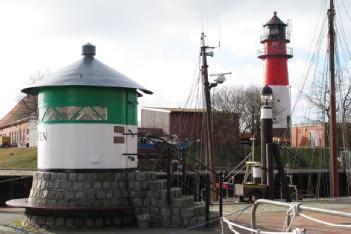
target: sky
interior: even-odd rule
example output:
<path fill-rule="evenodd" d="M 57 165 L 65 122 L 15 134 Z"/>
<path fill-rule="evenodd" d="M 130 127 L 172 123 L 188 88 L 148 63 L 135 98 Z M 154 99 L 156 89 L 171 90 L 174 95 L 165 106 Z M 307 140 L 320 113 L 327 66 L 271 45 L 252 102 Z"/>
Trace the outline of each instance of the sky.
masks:
<path fill-rule="evenodd" d="M 52 73 L 80 59 L 82 45 L 89 42 L 97 47 L 97 59 L 124 74 L 154 92 L 153 96 L 146 95 L 138 100 L 141 106 L 179 107 L 184 105 L 189 94 L 199 56 L 200 35 L 203 30 L 207 36 L 208 46 L 218 46 L 220 40 L 221 47 L 214 49 L 214 57 L 208 59 L 209 73 L 233 72 L 227 77 L 226 86 L 236 85 L 247 86 L 251 84 L 262 85 L 263 75 L 263 62 L 257 58 L 257 50 L 261 48 L 260 35 L 263 31 L 263 26 L 273 15 L 275 10 L 284 22 L 291 18 L 292 26 L 291 42 L 288 46 L 294 49 L 294 57 L 289 62 L 289 75 L 292 92 L 297 92 L 302 79 L 311 42 L 322 12 L 326 4 L 326 0 L 264 0 L 215 0 L 71 0 L 0 0 L 0 39 L 1 43 L 0 70 L 2 82 L 0 92 L 0 119 L 16 104 L 21 89 L 28 86 L 30 78 L 34 73 L 50 71 Z M 338 0 L 346 6 L 350 6 L 350 0 Z M 327 15 L 323 11 L 323 18 Z M 351 17 L 347 23 L 350 25 Z"/>

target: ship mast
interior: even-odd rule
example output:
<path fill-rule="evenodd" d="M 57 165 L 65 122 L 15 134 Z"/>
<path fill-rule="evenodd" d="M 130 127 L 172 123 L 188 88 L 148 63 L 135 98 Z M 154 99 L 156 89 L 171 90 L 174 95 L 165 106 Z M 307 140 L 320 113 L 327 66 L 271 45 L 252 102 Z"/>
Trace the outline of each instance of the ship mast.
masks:
<path fill-rule="evenodd" d="M 335 15 L 334 2 L 333 0 L 330 0 L 330 7 L 328 10 L 328 39 L 329 61 L 329 90 L 330 94 L 329 123 L 329 167 L 330 189 L 330 196 L 335 197 L 339 196 L 339 183 L 337 162 L 336 147 L 337 149 L 336 132 L 336 116 L 335 93 L 335 63 L 334 59 L 335 41 L 334 18 Z"/>
<path fill-rule="evenodd" d="M 207 56 L 213 56 L 213 53 L 209 52 L 207 52 L 207 49 L 213 49 L 213 47 L 209 47 L 205 45 L 205 35 L 202 31 L 201 38 L 201 45 L 202 67 L 202 76 L 206 106 L 206 116 L 207 114 L 206 123 L 206 128 L 205 126 L 206 134 L 206 141 L 208 142 L 205 142 L 207 154 L 208 166 L 210 169 L 214 170 L 214 159 L 212 154 L 213 148 L 213 142 L 212 115 L 211 106 L 210 89 L 210 85 L 208 79 L 208 73 Z"/>

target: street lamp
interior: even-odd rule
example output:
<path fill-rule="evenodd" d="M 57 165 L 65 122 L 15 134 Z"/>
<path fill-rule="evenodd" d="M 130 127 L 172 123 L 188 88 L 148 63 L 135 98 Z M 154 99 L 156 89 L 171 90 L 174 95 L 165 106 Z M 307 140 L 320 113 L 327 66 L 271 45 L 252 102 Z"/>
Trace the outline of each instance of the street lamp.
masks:
<path fill-rule="evenodd" d="M 266 184 L 268 188 L 268 197 L 273 200 L 274 194 L 273 175 L 272 154 L 269 146 L 267 149 L 267 144 L 272 144 L 273 140 L 273 129 L 272 108 L 273 94 L 272 89 L 268 86 L 264 86 L 261 93 L 261 100 L 262 104 L 261 111 L 261 156 L 262 176 L 261 180 L 262 184 Z"/>
<path fill-rule="evenodd" d="M 263 106 L 267 106 L 272 107 L 273 94 L 272 89 L 268 86 L 264 86 L 261 93 L 261 101 L 263 105 Z"/>

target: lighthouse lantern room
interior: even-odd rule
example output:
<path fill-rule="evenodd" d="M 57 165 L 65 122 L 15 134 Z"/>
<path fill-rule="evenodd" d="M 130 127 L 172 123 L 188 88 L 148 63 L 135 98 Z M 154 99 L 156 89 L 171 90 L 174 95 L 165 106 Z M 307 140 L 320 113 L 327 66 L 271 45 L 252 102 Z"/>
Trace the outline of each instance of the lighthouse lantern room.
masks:
<path fill-rule="evenodd" d="M 273 94 L 273 136 L 281 136 L 290 128 L 291 105 L 290 89 L 289 85 L 287 60 L 292 58 L 292 49 L 287 47 L 286 44 L 290 42 L 290 34 L 287 30 L 287 25 L 280 19 L 278 17 L 275 11 L 273 16 L 264 26 L 264 32 L 261 36 L 261 42 L 264 48 L 258 51 L 258 58 L 264 60 L 264 76 L 263 85 L 272 87 Z"/>
<path fill-rule="evenodd" d="M 49 78 L 22 90 L 22 92 L 38 95 L 38 106 L 39 110 L 38 129 L 38 169 L 50 171 L 61 170 L 99 169 L 103 170 L 110 169 L 129 169 L 137 167 L 137 135 L 137 103 L 138 89 L 148 94 L 153 93 L 117 71 L 107 66 L 95 59 L 95 46 L 89 43 L 83 46 L 82 54 L 83 58 L 69 66 L 53 74 Z"/>

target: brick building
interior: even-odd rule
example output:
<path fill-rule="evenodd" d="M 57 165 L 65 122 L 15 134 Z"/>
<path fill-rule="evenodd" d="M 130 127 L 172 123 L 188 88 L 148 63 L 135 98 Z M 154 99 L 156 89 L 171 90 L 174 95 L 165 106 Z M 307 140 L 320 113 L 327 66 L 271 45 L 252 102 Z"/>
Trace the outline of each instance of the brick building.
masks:
<path fill-rule="evenodd" d="M 174 108 L 153 108 L 145 107 L 141 109 L 141 128 L 143 129 L 147 128 L 162 129 L 163 135 L 175 135 L 178 139 L 182 141 L 188 138 L 202 139 L 204 133 L 203 131 L 203 127 L 205 123 L 204 115 L 205 113 L 204 109 Z M 235 113 L 214 112 L 213 115 L 214 142 L 220 144 L 230 142 L 233 144 L 239 144 L 239 115 Z"/>
<path fill-rule="evenodd" d="M 309 124 L 297 124 L 292 126 L 291 131 L 291 146 L 296 147 L 323 147 L 326 145 L 325 142 L 325 135 L 324 128 L 322 123 L 313 123 Z"/>
<path fill-rule="evenodd" d="M 19 102 L 17 104 L 5 117 L 0 120 L 0 136 L 10 136 L 10 146 L 37 146 L 37 125 L 36 108 L 33 109 L 28 106 L 36 105 L 36 96 L 26 96 Z"/>
<path fill-rule="evenodd" d="M 291 131 L 291 146 L 296 147 L 328 147 L 328 123 L 323 124 L 319 122 L 320 123 L 301 124 L 297 124 L 292 126 Z M 337 127 L 336 131 L 337 135 L 337 146 L 341 148 L 343 145 L 342 128 L 344 131 L 348 145 L 351 145 L 351 124 L 347 123 L 343 124 L 337 122 Z"/>

